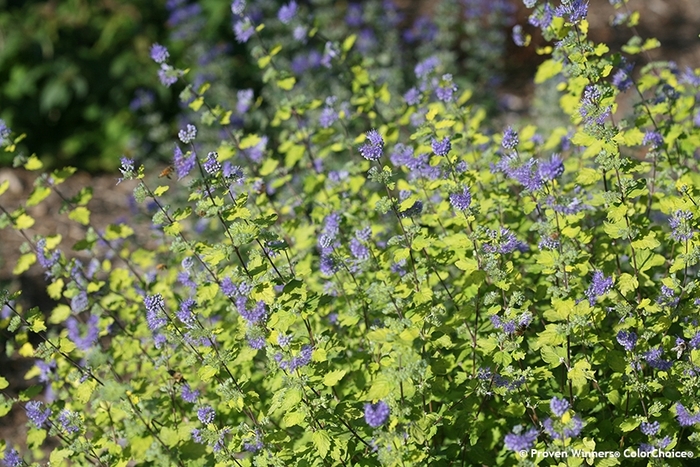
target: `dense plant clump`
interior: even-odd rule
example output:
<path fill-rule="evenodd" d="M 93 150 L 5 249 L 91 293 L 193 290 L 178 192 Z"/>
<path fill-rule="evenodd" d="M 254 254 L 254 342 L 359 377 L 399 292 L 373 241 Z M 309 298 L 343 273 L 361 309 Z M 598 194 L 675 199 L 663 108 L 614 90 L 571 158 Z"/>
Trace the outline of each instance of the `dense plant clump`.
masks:
<path fill-rule="evenodd" d="M 652 453 L 699 453 L 700 396 L 699 244 L 700 71 L 658 62 L 634 67 L 659 42 L 635 36 L 618 52 L 588 39 L 587 1 L 525 1 L 530 21 L 549 43 L 534 82 L 558 89 L 558 105 L 569 118 L 553 129 L 487 119 L 469 81 L 458 74 L 449 56 L 450 18 L 418 19 L 410 30 L 415 56 L 393 55 L 403 14 L 391 1 L 329 5 L 325 2 L 233 2 L 230 6 L 231 29 L 259 69 L 260 88 L 231 89 L 178 60 L 163 43 L 150 46 L 154 72 L 164 86 L 184 85 L 180 97 L 190 110 L 171 140 L 172 166 L 157 176 L 131 157 L 122 157 L 119 182 L 134 186 L 134 216 L 101 229 L 91 226 L 89 187 L 69 198 L 60 186 L 75 170 L 69 167 L 40 175 L 26 204 L 13 210 L 0 203 L 0 225 L 26 238 L 15 275 L 37 263 L 43 268 L 54 309 L 22 308 L 19 291 L 0 296 L 7 353 L 37 359 L 27 376 L 41 383 L 17 395 L 0 395 L 0 415 L 22 406 L 28 419 L 26 446 L 4 443 L 5 465 L 74 465 L 287 466 L 532 465 L 553 460 L 531 457 L 531 451 L 571 454 L 555 461 L 577 466 L 588 461 L 572 452 L 625 452 L 596 462 L 600 465 L 684 465 L 685 460 Z M 37 238 L 29 210 L 52 193 L 61 193 L 68 218 L 85 227 L 84 239 L 66 246 L 58 235 Z M 475 11 L 495 2 L 446 1 L 474 23 Z M 639 16 L 619 0 L 614 23 L 634 28 Z M 12 153 L 19 138 L 0 122 L 1 144 Z M 40 159 L 17 154 L 15 165 L 39 171 Z M 513 40 L 524 47 L 531 42 L 524 27 L 516 25 Z M 628 116 L 617 110 L 622 96 L 636 102 Z"/>

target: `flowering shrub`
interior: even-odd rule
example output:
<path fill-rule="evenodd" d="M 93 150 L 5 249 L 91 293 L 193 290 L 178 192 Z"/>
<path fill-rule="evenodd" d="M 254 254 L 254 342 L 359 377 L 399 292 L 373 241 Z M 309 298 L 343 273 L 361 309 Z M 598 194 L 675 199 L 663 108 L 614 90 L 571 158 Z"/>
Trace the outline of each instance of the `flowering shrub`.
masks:
<path fill-rule="evenodd" d="M 73 174 L 70 168 L 40 175 L 27 204 L 12 211 L 1 205 L 0 226 L 16 230 L 27 240 L 14 272 L 19 275 L 37 261 L 45 271 L 48 293 L 57 303 L 53 310 L 22 309 L 16 292 L 1 295 L 8 352 L 37 359 L 27 378 L 37 377 L 43 385 L 0 400 L 2 415 L 18 404 L 28 417 L 27 447 L 6 445 L 4 463 L 14 466 L 50 460 L 51 464 L 140 465 L 531 465 L 519 450 L 633 451 L 641 464 L 651 450 L 694 450 L 698 447 L 700 347 L 697 222 L 700 73 L 656 62 L 637 70 L 628 65 L 659 43 L 635 37 L 619 52 L 588 39 L 587 2 L 577 0 L 556 4 L 527 0 L 531 21 L 552 44 L 534 81 L 559 89 L 561 110 L 571 119 L 550 130 L 523 123 L 501 129 L 472 98 L 470 87 L 438 56 L 419 57 L 409 81 L 386 49 L 400 13 L 391 2 L 348 5 L 344 19 L 294 1 L 278 5 L 235 0 L 231 5 L 233 31 L 260 69 L 261 90 L 240 89 L 235 100 L 214 101 L 207 81 L 194 85 L 163 44 L 152 45 L 154 68 L 164 86 L 185 83 L 181 97 L 193 112 L 173 141 L 173 167 L 156 178 L 138 161 L 123 157 L 119 182 L 133 184 L 135 200 L 144 207 L 132 220 L 97 229 L 90 224 L 89 189 L 64 200 L 67 216 L 85 227 L 85 238 L 68 248 L 92 258 L 87 262 L 68 252 L 58 236 L 35 238 L 27 208 L 38 204 Z M 624 93 L 635 93 L 634 114 L 621 116 L 616 107 Z M 617 22 L 633 27 L 638 17 L 620 0 Z M 37 158 L 18 155 L 14 161 L 30 170 L 42 169 Z M 2 126 L 2 144 L 11 152 L 16 138 Z M 151 225 L 147 235 L 133 228 L 142 221 Z M 568 458 L 569 465 L 581 465 L 583 458 Z"/>

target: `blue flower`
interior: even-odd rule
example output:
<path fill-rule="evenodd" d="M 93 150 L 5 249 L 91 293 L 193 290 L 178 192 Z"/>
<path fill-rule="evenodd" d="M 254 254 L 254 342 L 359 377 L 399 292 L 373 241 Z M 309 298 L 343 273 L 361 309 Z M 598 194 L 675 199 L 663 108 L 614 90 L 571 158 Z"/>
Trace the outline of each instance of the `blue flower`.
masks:
<path fill-rule="evenodd" d="M 412 87 L 405 93 L 403 97 L 405 101 L 408 105 L 416 105 L 420 102 L 421 96 L 420 91 L 414 87 Z"/>
<path fill-rule="evenodd" d="M 657 131 L 648 131 L 644 134 L 642 145 L 651 145 L 653 149 L 657 149 L 663 146 L 664 140 L 663 136 Z"/>
<path fill-rule="evenodd" d="M 502 141 L 502 145 L 504 149 L 512 150 L 512 149 L 516 148 L 519 142 L 518 135 L 509 125 L 504 132 Z"/>
<path fill-rule="evenodd" d="M 641 429 L 642 433 L 648 436 L 653 436 L 657 434 L 660 428 L 660 423 L 657 421 L 651 423 L 647 422 L 642 422 L 641 425 Z"/>
<path fill-rule="evenodd" d="M 251 348 L 256 350 L 260 350 L 264 348 L 266 344 L 266 342 L 265 337 L 261 336 L 256 336 L 258 337 L 249 337 L 248 339 L 248 343 Z"/>
<path fill-rule="evenodd" d="M 244 89 L 237 92 L 237 100 L 236 109 L 238 114 L 241 115 L 245 114 L 250 108 L 252 104 L 254 96 L 254 91 L 251 89 Z"/>
<path fill-rule="evenodd" d="M 616 338 L 619 344 L 623 346 L 627 351 L 632 351 L 635 346 L 637 341 L 637 337 L 636 333 L 629 331 L 625 331 L 623 330 L 618 332 Z"/>
<path fill-rule="evenodd" d="M 181 389 L 181 397 L 184 402 L 191 403 L 195 403 L 201 391 L 195 389 L 195 390 L 191 389 L 188 383 L 184 383 Z"/>
<path fill-rule="evenodd" d="M 255 32 L 255 28 L 247 17 L 242 20 L 237 21 L 234 26 L 234 32 L 236 40 L 240 43 L 245 43 L 252 37 Z"/>
<path fill-rule="evenodd" d="M 564 167 L 563 162 L 561 158 L 558 154 L 553 154 L 549 161 L 540 162 L 538 172 L 540 178 L 545 181 L 550 181 L 556 179 L 564 173 Z"/>
<path fill-rule="evenodd" d="M 197 306 L 197 302 L 191 297 L 186 299 L 181 302 L 180 307 L 176 315 L 180 321 L 184 324 L 189 328 L 193 328 L 196 322 L 196 317 L 193 311 L 193 309 Z"/>
<path fill-rule="evenodd" d="M 278 12 L 278 18 L 282 23 L 287 24 L 293 19 L 296 14 L 297 9 L 297 5 L 296 1 L 292 0 L 291 2 L 281 7 Z"/>
<path fill-rule="evenodd" d="M 99 318 L 97 315 L 91 315 L 86 323 L 87 331 L 85 337 L 81 336 L 77 319 L 70 317 L 66 322 L 66 327 L 68 331 L 68 337 L 79 349 L 86 351 L 93 347 L 97 341 L 99 334 L 99 330 L 98 326 Z"/>
<path fill-rule="evenodd" d="M 587 16 L 588 8 L 588 0 L 572 0 L 569 2 L 563 4 L 556 8 L 554 14 L 559 17 L 564 18 L 568 18 L 569 22 L 576 24 Z"/>
<path fill-rule="evenodd" d="M 451 149 L 451 145 L 450 141 L 448 137 L 444 137 L 442 141 L 438 141 L 438 140 L 432 137 L 431 146 L 434 153 L 439 156 L 447 156 L 447 155 Z"/>
<path fill-rule="evenodd" d="M 233 14 L 236 15 L 241 15 L 243 12 L 245 8 L 246 4 L 245 0 L 234 0 L 231 4 L 231 9 Z"/>
<path fill-rule="evenodd" d="M 181 149 L 177 145 L 174 150 L 174 154 L 173 163 L 179 180 L 183 178 L 189 174 L 196 164 L 196 156 L 194 155 L 187 157 L 183 154 Z"/>
<path fill-rule="evenodd" d="M 163 315 L 163 311 L 166 306 L 161 294 L 156 294 L 154 295 L 149 295 L 145 297 L 144 301 L 147 311 L 147 321 L 149 329 L 154 333 L 166 324 L 167 320 Z"/>
<path fill-rule="evenodd" d="M 593 277 L 592 281 L 589 287 L 586 291 L 585 294 L 588 298 L 591 306 L 594 306 L 597 298 L 605 294 L 611 290 L 613 285 L 612 277 L 605 277 L 601 271 L 595 271 Z"/>
<path fill-rule="evenodd" d="M 664 351 L 660 348 L 653 348 L 644 354 L 643 357 L 651 367 L 663 371 L 668 371 L 672 367 L 673 363 L 672 361 L 666 360 L 661 359 Z"/>
<path fill-rule="evenodd" d="M 169 53 L 167 48 L 155 42 L 151 47 L 150 52 L 150 56 L 155 62 L 160 64 L 165 62 L 169 57 Z"/>
<path fill-rule="evenodd" d="M 444 74 L 438 86 L 435 90 L 436 95 L 439 100 L 443 102 L 452 102 L 453 98 L 453 94 L 457 91 L 457 87 L 452 80 L 453 78 L 451 74 Z"/>
<path fill-rule="evenodd" d="M 523 29 L 521 25 L 518 24 L 512 27 L 512 37 L 513 41 L 516 45 L 520 47 L 524 47 L 526 44 L 526 40 L 523 35 Z"/>
<path fill-rule="evenodd" d="M 329 107 L 325 107 L 322 111 L 319 120 L 319 124 L 324 128 L 328 128 L 333 125 L 333 124 L 338 118 L 338 114 L 333 108 Z"/>
<path fill-rule="evenodd" d="M 383 151 L 384 141 L 377 131 L 373 129 L 367 132 L 366 135 L 368 143 L 362 145 L 359 149 L 360 152 L 363 157 L 371 161 L 376 161 L 383 155 Z"/>
<path fill-rule="evenodd" d="M 5 449 L 3 463 L 8 467 L 19 467 L 24 464 L 22 459 L 18 452 L 14 449 L 10 447 L 8 442 Z"/>
<path fill-rule="evenodd" d="M 553 414 L 558 417 L 562 417 L 568 410 L 570 406 L 569 402 L 565 399 L 560 399 L 555 397 L 550 400 L 550 408 Z"/>
<path fill-rule="evenodd" d="M 206 159 L 203 164 L 203 167 L 206 173 L 210 175 L 216 175 L 220 171 L 222 167 L 218 160 L 217 161 L 218 153 L 214 152 L 209 152 Z"/>
<path fill-rule="evenodd" d="M 450 194 L 449 199 L 452 206 L 457 210 L 464 211 L 470 206 L 472 199 L 469 187 L 465 186 L 461 193 L 454 193 Z"/>
<path fill-rule="evenodd" d="M 693 219 L 693 215 L 690 211 L 676 210 L 669 220 L 669 224 L 672 229 L 671 237 L 675 240 L 681 242 L 691 240 L 693 236 L 693 231 L 690 225 L 690 221 Z"/>
<path fill-rule="evenodd" d="M 267 308 L 265 302 L 259 300 L 256 304 L 252 309 L 248 310 L 245 305 L 246 297 L 240 297 L 242 300 L 239 302 L 237 299 L 237 304 L 238 310 L 241 316 L 251 325 L 253 325 L 263 320 L 267 315 Z"/>
<path fill-rule="evenodd" d="M 197 410 L 197 416 L 201 423 L 207 425 L 213 422 L 216 414 L 214 410 L 211 406 L 203 406 Z"/>
<path fill-rule="evenodd" d="M 79 419 L 79 415 L 75 412 L 73 412 L 67 409 L 62 410 L 57 419 L 61 426 L 67 433 L 72 434 L 78 432 L 80 428 L 78 427 Z"/>
<path fill-rule="evenodd" d="M 196 127 L 191 124 L 187 124 L 185 129 L 181 129 L 178 133 L 178 137 L 182 143 L 187 144 L 191 143 L 196 137 L 197 131 Z"/>
<path fill-rule="evenodd" d="M 1 119 L 0 120 L 0 145 L 5 145 L 6 140 L 10 137 L 11 131 L 7 126 L 5 121 Z"/>
<path fill-rule="evenodd" d="M 680 426 L 691 426 L 695 424 L 700 423 L 700 414 L 691 415 L 687 410 L 680 402 L 676 404 L 676 415 L 678 422 Z"/>
<path fill-rule="evenodd" d="M 525 433 L 521 434 L 522 429 L 519 425 L 514 431 L 506 435 L 504 439 L 506 449 L 516 452 L 529 450 L 533 447 L 538 435 L 538 431 L 534 428 L 532 428 Z"/>
<path fill-rule="evenodd" d="M 439 59 L 435 56 L 431 56 L 416 64 L 414 71 L 417 78 L 421 79 L 425 77 L 435 69 L 440 63 Z"/>
<path fill-rule="evenodd" d="M 370 256 L 370 252 L 368 248 L 357 238 L 353 238 L 350 242 L 350 250 L 352 254 L 356 259 L 361 260 L 367 260 Z"/>
<path fill-rule="evenodd" d="M 528 21 L 531 25 L 537 27 L 541 29 L 546 29 L 552 22 L 554 15 L 555 11 L 552 7 L 548 1 L 542 8 L 539 8 L 529 16 Z"/>
<path fill-rule="evenodd" d="M 42 411 L 43 403 L 36 401 L 30 401 L 25 404 L 25 409 L 27 417 L 37 428 L 43 428 L 47 423 L 48 419 L 51 414 L 51 410 L 49 407 Z"/>
<path fill-rule="evenodd" d="M 364 417 L 367 424 L 371 427 L 376 428 L 384 424 L 387 420 L 390 414 L 390 408 L 383 400 L 373 404 L 369 403 L 364 405 Z"/>
<path fill-rule="evenodd" d="M 631 63 L 624 63 L 621 68 L 617 70 L 612 79 L 612 84 L 621 92 L 628 90 L 633 84 L 631 73 L 634 65 Z"/>
<path fill-rule="evenodd" d="M 81 291 L 71 299 L 71 309 L 73 313 L 79 313 L 87 309 L 89 304 L 87 292 Z"/>
<path fill-rule="evenodd" d="M 160 81 L 164 86 L 169 87 L 176 82 L 181 73 L 177 70 L 168 64 L 162 63 L 161 67 L 158 71 L 158 76 Z"/>

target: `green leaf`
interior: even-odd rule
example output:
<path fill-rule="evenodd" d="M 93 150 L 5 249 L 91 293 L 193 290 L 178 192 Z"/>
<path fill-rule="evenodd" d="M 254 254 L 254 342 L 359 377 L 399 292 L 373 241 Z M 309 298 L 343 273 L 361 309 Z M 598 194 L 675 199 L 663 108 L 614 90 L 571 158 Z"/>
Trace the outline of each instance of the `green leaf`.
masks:
<path fill-rule="evenodd" d="M 154 195 L 156 196 L 160 196 L 162 195 L 169 190 L 169 186 L 158 186 L 154 191 Z"/>
<path fill-rule="evenodd" d="M 654 249 L 658 247 L 660 243 L 656 238 L 656 232 L 649 232 L 644 238 L 632 242 L 633 247 L 638 250 L 645 250 Z"/>
<path fill-rule="evenodd" d="M 36 186 L 26 203 L 26 206 L 29 207 L 34 206 L 38 204 L 50 195 L 51 191 L 50 187 Z"/>
<path fill-rule="evenodd" d="M 266 159 L 259 171 L 260 176 L 266 176 L 270 174 L 276 169 L 279 164 L 278 160 L 272 159 Z"/>
<path fill-rule="evenodd" d="M 276 84 L 280 89 L 288 91 L 292 89 L 294 86 L 296 82 L 296 78 L 294 77 L 290 77 L 278 80 L 277 80 Z"/>
<path fill-rule="evenodd" d="M 618 289 L 623 296 L 632 291 L 636 290 L 639 285 L 638 281 L 635 277 L 628 273 L 623 273 L 616 282 L 618 287 Z"/>
<path fill-rule="evenodd" d="M 19 258 L 16 265 L 13 270 L 13 275 L 19 275 L 28 270 L 31 265 L 35 263 L 37 259 L 35 254 L 32 252 L 23 255 Z"/>
<path fill-rule="evenodd" d="M 538 69 L 534 80 L 536 84 L 540 84 L 559 74 L 562 70 L 563 66 L 561 62 L 554 59 L 549 59 L 544 62 L 540 65 Z"/>
<path fill-rule="evenodd" d="M 80 206 L 69 213 L 69 218 L 83 225 L 89 225 L 90 221 L 90 211 L 86 207 Z"/>
<path fill-rule="evenodd" d="M 393 385 L 383 376 L 378 376 L 374 381 L 367 395 L 367 399 L 374 401 L 383 399 L 391 393 Z"/>
<path fill-rule="evenodd" d="M 0 376 L 0 390 L 7 388 L 9 385 L 8 381 L 4 377 Z"/>
<path fill-rule="evenodd" d="M 329 450 L 331 443 L 330 438 L 328 434 L 325 430 L 318 430 L 313 433 L 312 438 L 313 443 L 321 457 L 325 458 Z"/>
<path fill-rule="evenodd" d="M 27 229 L 31 227 L 35 224 L 35 220 L 30 216 L 25 213 L 21 213 L 15 220 L 15 229 L 22 230 Z"/>
<path fill-rule="evenodd" d="M 41 169 L 43 167 L 43 163 L 39 160 L 35 154 L 32 154 L 24 165 L 24 168 L 30 171 L 33 171 Z"/>
<path fill-rule="evenodd" d="M 476 259 L 470 258 L 464 258 L 466 259 L 461 259 L 455 262 L 455 266 L 461 270 L 464 271 L 468 274 L 478 269 L 478 263 Z"/>
<path fill-rule="evenodd" d="M 549 368 L 556 368 L 562 364 L 566 359 L 566 349 L 562 347 L 554 347 L 545 345 L 540 349 L 540 353 L 542 358 L 544 362 L 548 364 Z"/>
<path fill-rule="evenodd" d="M 198 374 L 200 378 L 203 382 L 206 382 L 210 380 L 217 374 L 217 370 L 211 366 L 209 365 L 205 365 L 205 366 L 199 369 Z"/>
<path fill-rule="evenodd" d="M 303 413 L 296 411 L 292 411 L 294 412 L 289 412 L 285 414 L 282 421 L 282 425 L 286 428 L 296 425 L 300 425 L 300 426 L 304 423 L 305 417 Z"/>
<path fill-rule="evenodd" d="M 347 372 L 347 370 L 335 370 L 326 374 L 323 379 L 323 384 L 330 387 L 336 385 L 344 376 Z"/>
<path fill-rule="evenodd" d="M 627 417 L 625 420 L 620 423 L 619 428 L 624 432 L 630 432 L 634 430 L 641 424 L 640 420 L 635 417 Z"/>

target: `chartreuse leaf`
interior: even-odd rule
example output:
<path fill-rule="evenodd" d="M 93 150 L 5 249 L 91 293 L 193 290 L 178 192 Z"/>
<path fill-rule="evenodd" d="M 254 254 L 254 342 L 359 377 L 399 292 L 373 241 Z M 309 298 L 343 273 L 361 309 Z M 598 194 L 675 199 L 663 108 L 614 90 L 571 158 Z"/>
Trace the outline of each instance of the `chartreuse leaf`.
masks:
<path fill-rule="evenodd" d="M 316 430 L 312 435 L 313 443 L 321 457 L 324 458 L 327 456 L 329 449 L 331 445 L 331 441 L 329 436 L 326 430 Z"/>
<path fill-rule="evenodd" d="M 83 225 L 89 225 L 90 221 L 90 212 L 87 208 L 83 206 L 79 206 L 69 213 L 69 218 Z"/>
<path fill-rule="evenodd" d="M 34 171 L 39 170 L 43 167 L 43 164 L 38 158 L 35 154 L 32 154 L 24 165 L 24 168 L 30 171 Z"/>
<path fill-rule="evenodd" d="M 335 386 L 343 377 L 347 372 L 347 370 L 334 370 L 327 373 L 326 374 L 323 379 L 323 384 L 326 386 Z"/>
<path fill-rule="evenodd" d="M 14 275 L 19 275 L 23 273 L 29 269 L 29 267 L 37 261 L 36 255 L 32 252 L 21 255 L 18 260 L 16 265 L 12 271 Z"/>
<path fill-rule="evenodd" d="M 32 192 L 25 205 L 28 207 L 34 206 L 38 204 L 50 195 L 51 191 L 50 187 L 40 186 L 36 186 Z"/>

